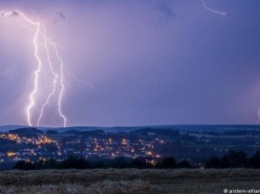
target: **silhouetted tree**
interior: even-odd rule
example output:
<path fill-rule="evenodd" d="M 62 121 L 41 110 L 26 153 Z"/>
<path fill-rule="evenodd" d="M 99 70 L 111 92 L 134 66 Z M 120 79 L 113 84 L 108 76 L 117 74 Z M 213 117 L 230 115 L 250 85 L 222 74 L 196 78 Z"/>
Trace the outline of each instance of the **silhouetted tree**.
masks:
<path fill-rule="evenodd" d="M 18 161 L 14 166 L 13 168 L 15 169 L 24 170 L 35 170 L 36 168 L 36 166 L 30 162 L 22 161 Z"/>
<path fill-rule="evenodd" d="M 45 164 L 43 160 L 40 160 L 34 163 L 34 164 L 37 170 L 38 169 L 44 169 L 45 168 Z"/>
<path fill-rule="evenodd" d="M 183 160 L 181 161 L 177 164 L 178 169 L 179 168 L 191 168 L 191 167 L 190 163 L 186 160 Z"/>
<path fill-rule="evenodd" d="M 45 168 L 50 169 L 55 169 L 59 168 L 60 165 L 61 164 L 54 159 L 52 158 L 48 160 L 45 162 Z"/>
<path fill-rule="evenodd" d="M 260 152 L 259 151 L 255 153 L 249 160 L 249 167 L 253 168 L 260 169 Z"/>
<path fill-rule="evenodd" d="M 222 162 L 220 158 L 218 157 L 211 157 L 206 163 L 206 168 L 222 168 Z"/>
<path fill-rule="evenodd" d="M 66 159 L 67 160 L 62 161 L 61 166 L 61 168 L 67 169 L 76 168 L 74 169 L 79 169 L 90 168 L 90 164 L 83 158 L 79 158 L 72 156 L 71 156 Z"/>
<path fill-rule="evenodd" d="M 132 160 L 129 167 L 137 168 L 141 169 L 143 168 L 147 168 L 150 166 L 148 165 L 147 164 L 145 160 L 140 158 L 135 158 L 137 159 Z"/>
<path fill-rule="evenodd" d="M 241 151 L 236 151 L 232 150 L 227 154 L 222 157 L 222 167 L 227 168 L 233 168 L 246 167 L 248 163 L 247 154 L 245 152 Z"/>
<path fill-rule="evenodd" d="M 91 163 L 90 164 L 91 168 L 106 168 L 106 164 L 104 160 L 97 160 Z"/>
<path fill-rule="evenodd" d="M 126 158 L 124 157 L 119 157 L 117 158 L 116 158 L 112 161 L 114 161 L 114 165 L 111 167 L 118 168 L 125 168 L 129 167 L 129 163 L 128 163 Z"/>
<path fill-rule="evenodd" d="M 163 159 L 161 163 L 161 167 L 164 168 L 168 169 L 172 168 L 176 168 L 177 164 L 176 166 L 176 162 L 174 158 L 172 157 L 167 157 Z"/>

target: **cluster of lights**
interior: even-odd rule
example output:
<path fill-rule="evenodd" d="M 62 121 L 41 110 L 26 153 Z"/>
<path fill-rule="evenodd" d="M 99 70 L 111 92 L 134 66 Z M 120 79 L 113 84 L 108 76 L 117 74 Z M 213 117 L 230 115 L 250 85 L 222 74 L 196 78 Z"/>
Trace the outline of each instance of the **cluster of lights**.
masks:
<path fill-rule="evenodd" d="M 12 141 L 15 141 L 17 143 L 22 143 L 20 142 L 28 143 L 32 143 L 37 145 L 48 144 L 54 143 L 54 144 L 58 145 L 57 142 L 57 141 L 51 139 L 46 136 L 43 135 L 39 136 L 36 138 L 20 137 L 20 136 L 16 134 L 12 134 L 8 133 L 10 134 L 0 134 L 0 138 Z"/>

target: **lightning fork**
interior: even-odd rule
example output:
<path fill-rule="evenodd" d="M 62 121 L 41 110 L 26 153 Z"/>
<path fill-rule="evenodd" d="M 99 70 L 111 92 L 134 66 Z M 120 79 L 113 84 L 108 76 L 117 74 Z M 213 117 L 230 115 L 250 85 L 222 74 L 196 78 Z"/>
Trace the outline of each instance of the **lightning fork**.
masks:
<path fill-rule="evenodd" d="M 57 93 L 57 111 L 62 119 L 63 121 L 63 127 L 66 127 L 67 123 L 67 119 L 62 109 L 62 104 L 64 93 L 65 88 L 63 70 L 63 61 L 58 49 L 57 45 L 48 38 L 46 32 L 46 27 L 39 22 L 36 22 L 29 18 L 24 14 L 17 10 L 10 12 L 0 12 L 0 17 L 5 18 L 11 16 L 19 16 L 27 23 L 34 27 L 35 27 L 35 33 L 33 38 L 34 52 L 34 56 L 37 62 L 37 67 L 33 74 L 34 75 L 33 80 L 33 90 L 29 94 L 29 101 L 26 110 L 27 122 L 29 126 L 33 126 L 32 109 L 36 110 L 36 102 L 38 103 L 36 94 L 40 94 L 42 87 L 40 80 L 40 76 L 46 65 L 43 61 L 40 54 L 39 50 L 44 48 L 47 58 L 46 60 L 48 68 L 52 76 L 52 88 L 51 92 L 47 94 L 46 100 L 44 102 L 41 106 L 38 117 L 36 121 L 36 125 L 39 126 L 43 116 L 45 108 L 49 103 L 51 98 Z M 56 58 L 55 63 L 51 60 L 51 56 L 50 52 L 52 49 L 53 53 L 52 53 Z M 56 72 L 54 68 L 55 64 L 58 66 L 59 72 Z M 41 41 L 43 41 L 43 47 L 41 47 Z"/>
<path fill-rule="evenodd" d="M 51 97 L 55 94 L 56 90 L 57 81 L 58 77 L 58 74 L 54 71 L 52 62 L 50 58 L 50 54 L 48 46 L 49 42 L 49 40 L 47 38 L 46 32 L 46 28 L 45 26 L 43 35 L 44 39 L 44 45 L 47 57 L 48 65 L 49 63 L 49 68 L 54 79 L 53 80 L 52 86 L 52 90 L 50 94 L 47 96 L 46 101 L 42 104 L 39 117 L 38 116 L 37 122 L 37 126 L 39 126 L 46 106 L 49 104 Z"/>

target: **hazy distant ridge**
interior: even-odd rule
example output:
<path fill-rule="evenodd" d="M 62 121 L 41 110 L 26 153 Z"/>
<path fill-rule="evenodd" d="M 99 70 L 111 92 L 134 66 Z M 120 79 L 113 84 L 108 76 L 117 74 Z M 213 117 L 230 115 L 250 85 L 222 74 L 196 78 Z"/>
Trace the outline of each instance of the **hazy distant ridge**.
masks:
<path fill-rule="evenodd" d="M 153 125 L 155 126 L 124 126 L 110 127 L 88 126 L 75 126 L 63 128 L 59 127 L 35 127 L 36 129 L 44 131 L 53 130 L 60 132 L 65 132 L 67 133 L 75 131 L 74 132 L 95 131 L 102 130 L 105 132 L 110 132 L 115 133 L 120 132 L 124 132 L 128 133 L 132 131 L 148 129 L 146 130 L 150 131 L 156 130 L 160 130 L 187 131 L 200 131 L 205 132 L 203 131 L 215 132 L 236 131 L 260 131 L 260 125 L 163 125 L 159 126 Z M 6 125 L 4 126 L 0 126 L 0 132 L 7 132 L 11 130 L 14 130 L 24 128 L 30 128 L 25 126 L 19 125 Z"/>

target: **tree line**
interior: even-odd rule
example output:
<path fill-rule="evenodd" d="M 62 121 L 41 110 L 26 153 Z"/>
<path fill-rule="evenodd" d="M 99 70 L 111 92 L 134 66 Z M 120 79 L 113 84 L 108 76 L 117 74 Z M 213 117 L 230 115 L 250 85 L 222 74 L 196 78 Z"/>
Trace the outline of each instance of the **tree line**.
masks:
<path fill-rule="evenodd" d="M 19 161 L 14 165 L 13 169 L 28 170 L 52 169 L 78 169 L 111 168 L 137 168 L 141 169 L 152 168 L 170 169 L 179 168 L 191 168 L 189 162 L 184 160 L 180 162 L 176 162 L 176 160 L 172 157 L 167 157 L 156 163 L 151 163 L 151 160 L 146 160 L 148 159 L 142 157 L 133 159 L 129 158 L 121 157 L 113 159 L 93 160 L 88 160 L 84 158 L 80 157 L 71 156 L 66 159 L 62 161 L 58 161 L 54 159 L 49 159 L 45 161 L 41 160 L 35 162 L 23 161 Z"/>
<path fill-rule="evenodd" d="M 249 157 L 248 157 L 246 153 L 242 151 L 236 151 L 232 150 L 228 152 L 228 153 L 221 157 L 211 157 L 206 163 L 206 168 L 251 168 L 260 169 L 260 153 L 259 151 L 254 154 L 253 156 Z"/>
<path fill-rule="evenodd" d="M 153 160 L 141 157 L 133 159 L 133 158 L 118 157 L 114 159 L 92 160 L 88 160 L 82 157 L 71 156 L 66 159 L 62 161 L 58 161 L 54 159 L 49 159 L 45 161 L 41 160 L 33 162 L 23 161 L 19 161 L 14 165 L 13 169 L 28 170 L 53 169 L 78 169 L 111 168 L 132 168 L 145 169 L 149 168 L 162 169 L 189 168 L 195 168 L 187 160 L 183 160 L 178 162 L 172 157 L 166 157 L 158 161 L 150 162 Z M 248 157 L 246 153 L 242 151 L 237 151 L 231 150 L 226 154 L 221 157 L 212 157 L 205 161 L 204 166 L 206 168 L 253 168 L 260 169 L 260 152 L 256 152 L 252 157 Z"/>

